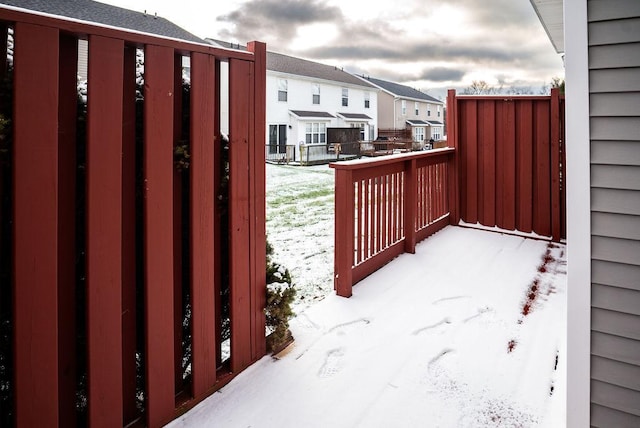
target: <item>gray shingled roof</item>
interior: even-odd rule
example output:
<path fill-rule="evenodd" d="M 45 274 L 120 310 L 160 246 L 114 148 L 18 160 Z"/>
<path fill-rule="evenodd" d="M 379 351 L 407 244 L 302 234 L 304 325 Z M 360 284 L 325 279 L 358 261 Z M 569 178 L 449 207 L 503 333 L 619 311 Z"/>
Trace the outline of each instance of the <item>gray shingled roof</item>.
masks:
<path fill-rule="evenodd" d="M 370 82 L 376 86 L 393 94 L 401 98 L 408 98 L 432 102 L 441 103 L 443 102 L 422 92 L 410 87 L 396 83 L 374 78 L 370 77 L 363 77 L 363 79 Z"/>
<path fill-rule="evenodd" d="M 332 81 L 340 82 L 352 85 L 368 87 L 373 88 L 373 86 L 344 71 L 339 68 L 281 54 L 269 52 L 267 54 L 267 69 L 273 71 L 297 75 Z"/>
<path fill-rule="evenodd" d="M 290 110 L 290 112 L 299 117 L 308 117 L 329 118 L 333 118 L 336 117 L 327 112 L 306 111 L 294 110 Z"/>
<path fill-rule="evenodd" d="M 344 113 L 340 112 L 337 114 L 347 119 L 362 119 L 371 120 L 372 118 L 366 115 L 367 114 L 355 113 Z"/>
<path fill-rule="evenodd" d="M 430 125 L 430 123 L 422 120 L 407 120 L 406 122 L 410 125 L 415 126 L 426 125 Z"/>
<path fill-rule="evenodd" d="M 204 40 L 190 33 L 173 23 L 163 18 L 114 6 L 90 0 L 0 0 L 0 4 L 8 5 L 45 13 L 55 15 L 117 27 L 189 41 L 203 43 Z"/>
<path fill-rule="evenodd" d="M 337 67 L 327 65 L 299 58 L 273 52 L 267 52 L 267 70 L 308 77 L 338 82 L 370 88 L 374 88 L 374 86 L 369 84 Z M 246 46 L 227 42 L 219 40 L 206 38 L 208 42 L 227 48 L 245 50 Z"/>

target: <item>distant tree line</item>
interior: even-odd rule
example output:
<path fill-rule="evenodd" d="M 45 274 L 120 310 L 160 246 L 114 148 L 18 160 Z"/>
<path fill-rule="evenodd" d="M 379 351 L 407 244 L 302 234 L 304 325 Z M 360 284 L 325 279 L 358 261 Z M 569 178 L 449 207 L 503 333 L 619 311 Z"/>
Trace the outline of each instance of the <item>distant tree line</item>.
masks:
<path fill-rule="evenodd" d="M 467 87 L 462 90 L 462 95 L 545 95 L 549 94 L 552 88 L 560 88 L 561 93 L 564 93 L 565 82 L 563 78 L 559 77 L 553 77 L 549 83 L 537 88 L 530 86 L 512 86 L 506 87 L 501 84 L 497 86 L 493 86 L 484 80 L 475 80 Z"/>

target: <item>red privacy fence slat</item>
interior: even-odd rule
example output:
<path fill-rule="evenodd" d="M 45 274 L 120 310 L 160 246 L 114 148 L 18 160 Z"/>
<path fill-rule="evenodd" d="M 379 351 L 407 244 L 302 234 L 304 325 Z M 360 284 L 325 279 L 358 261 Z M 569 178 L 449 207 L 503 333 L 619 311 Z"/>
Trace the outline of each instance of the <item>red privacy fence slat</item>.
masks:
<path fill-rule="evenodd" d="M 422 240 L 449 224 L 450 200 L 449 187 L 451 162 L 455 153 L 454 149 L 442 149 L 434 151 L 395 156 L 365 161 L 354 161 L 329 164 L 335 171 L 335 270 L 334 287 L 339 296 L 350 297 L 353 285 L 403 252 L 414 253 L 416 242 Z"/>
<path fill-rule="evenodd" d="M 0 308 L 10 315 L 11 352 L 1 358 L 12 396 L 8 404 L 1 402 L 4 421 L 19 427 L 88 425 L 93 426 L 162 425 L 207 396 L 265 354 L 265 176 L 264 161 L 266 45 L 250 42 L 248 52 L 233 51 L 18 11 L 0 6 L 0 29 L 5 42 L 9 33 L 15 42 L 7 63 L 7 43 L 3 43 L 0 73 L 14 82 L 3 100 L 3 119 L 10 119 L 12 135 L 8 161 L 0 163 L 0 249 L 8 254 L 0 270 L 9 280 L 0 283 Z M 86 113 L 78 101 L 77 78 L 78 38 L 89 41 Z M 221 165 L 224 152 L 220 115 L 220 86 L 229 84 L 229 176 Z M 223 334 L 222 295 L 228 295 L 231 343 L 229 361 L 222 361 Z M 179 171 L 174 160 L 176 145 L 189 147 L 188 170 Z M 144 87 L 136 84 L 136 48 L 144 54 Z M 182 89 L 182 57 L 190 57 L 190 91 Z M 229 61 L 229 82 L 221 81 L 220 62 Z M 218 200 L 226 198 L 228 188 L 228 212 L 220 213 Z"/>
<path fill-rule="evenodd" d="M 562 143 L 563 138 L 561 116 L 563 105 L 558 89 L 553 89 L 550 96 L 525 96 L 508 98 L 496 96 L 456 96 L 454 91 L 449 92 L 447 111 L 449 142 L 457 147 L 458 166 L 460 219 L 466 223 L 536 234 L 557 241 L 564 237 L 564 220 L 562 171 L 565 164 Z"/>

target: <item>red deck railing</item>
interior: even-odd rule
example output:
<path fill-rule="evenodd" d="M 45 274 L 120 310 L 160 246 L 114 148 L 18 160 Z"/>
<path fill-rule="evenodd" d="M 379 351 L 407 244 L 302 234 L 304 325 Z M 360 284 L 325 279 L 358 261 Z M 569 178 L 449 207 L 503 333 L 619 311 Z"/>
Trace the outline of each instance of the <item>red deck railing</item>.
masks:
<path fill-rule="evenodd" d="M 452 178 L 453 170 L 450 165 L 455 149 L 440 149 L 427 152 L 411 153 L 365 161 L 361 160 L 329 164 L 336 172 L 335 185 L 335 275 L 334 286 L 339 296 L 350 297 L 353 285 L 403 252 L 415 252 L 416 243 L 449 224 L 450 204 L 453 187 L 448 185 Z"/>
<path fill-rule="evenodd" d="M 265 297 L 265 177 L 264 154 L 266 50 L 264 43 L 252 42 L 245 53 L 18 11 L 0 6 L 0 24 L 5 54 L 7 27 L 14 30 L 13 106 L 12 185 L 8 198 L 12 200 L 12 234 L 0 238 L 12 240 L 10 283 L 2 283 L 12 315 L 12 380 L 14 424 L 19 427 L 76 425 L 77 382 L 87 383 L 88 426 L 122 426 L 137 421 L 155 427 L 172 420 L 180 410 L 203 399 L 265 353 L 264 301 Z M 88 39 L 88 100 L 86 154 L 86 205 L 82 209 L 86 223 L 86 306 L 78 309 L 76 228 L 78 161 L 76 157 L 76 81 L 79 38 Z M 221 173 L 220 166 L 219 62 L 229 62 L 229 172 L 229 249 L 220 248 L 221 229 L 216 204 Z M 180 119 L 187 109 L 190 116 L 190 167 L 187 180 L 190 197 L 186 210 L 177 209 L 180 199 L 174 163 L 175 138 L 181 134 Z M 220 261 L 228 250 L 231 304 L 231 357 L 229 365 L 220 369 Z M 190 310 L 191 381 L 183 390 L 179 373 L 182 331 L 182 292 L 189 289 Z M 142 150 L 136 153 L 136 48 L 144 50 L 144 101 Z M 183 55 L 191 58 L 190 103 L 183 107 L 181 85 Z M 144 367 L 144 413 L 141 420 L 136 405 L 136 363 Z M 76 321 L 79 313 L 86 313 L 86 344 L 78 345 Z M 86 355 L 87 379 L 78 379 L 78 355 Z M 143 337 L 136 337 L 137 319 L 144 325 Z M 136 354 L 136 343 L 143 343 L 144 353 Z M 7 73 L 4 55 L 0 72 Z M 136 264 L 136 253 L 144 260 Z"/>

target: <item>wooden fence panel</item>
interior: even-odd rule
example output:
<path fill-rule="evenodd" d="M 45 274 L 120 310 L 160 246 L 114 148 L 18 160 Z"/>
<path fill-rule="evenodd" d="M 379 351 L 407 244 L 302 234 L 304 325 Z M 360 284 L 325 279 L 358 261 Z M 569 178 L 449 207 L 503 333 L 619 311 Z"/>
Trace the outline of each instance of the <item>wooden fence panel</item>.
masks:
<path fill-rule="evenodd" d="M 459 194 L 460 218 L 467 223 L 537 234 L 557 240 L 562 235 L 563 201 L 560 179 L 563 162 L 560 145 L 561 113 L 561 100 L 556 91 L 552 96 L 501 97 L 479 96 L 456 97 L 452 90 L 448 96 L 448 112 L 451 124 L 449 130 L 450 144 L 458 148 L 458 161 L 456 174 L 461 183 Z"/>
<path fill-rule="evenodd" d="M 121 179 L 122 129 L 112 124 L 122 121 L 123 73 L 124 41 L 96 36 L 89 38 L 89 58 L 88 71 L 89 81 L 87 149 L 87 294 L 88 380 L 89 425 L 94 426 L 115 426 L 122 423 L 122 310 L 121 268 L 122 234 L 121 225 L 122 183 Z"/>
<path fill-rule="evenodd" d="M 145 343 L 145 362 L 147 387 L 145 399 L 148 426 L 157 426 L 170 420 L 173 413 L 175 388 L 174 370 L 173 267 L 173 237 L 170 232 L 173 228 L 173 98 L 174 86 L 173 49 L 148 44 L 145 48 L 145 75 L 144 144 L 145 202 L 144 212 L 145 236 L 144 248 L 145 256 L 145 318 L 146 322 Z"/>
<path fill-rule="evenodd" d="M 251 247 L 252 293 L 251 319 L 252 325 L 251 335 L 253 339 L 251 360 L 255 361 L 266 353 L 266 343 L 263 337 L 266 327 L 263 309 L 266 305 L 266 277 L 264 269 L 266 265 L 266 165 L 264 160 L 263 145 L 265 140 L 266 118 L 266 44 L 259 42 L 249 42 L 247 47 L 249 52 L 254 53 L 253 70 L 253 106 L 251 110 L 253 123 L 253 130 L 252 143 L 250 147 L 250 164 L 251 182 L 250 195 L 252 218 Z"/>
<path fill-rule="evenodd" d="M 213 266 L 214 252 L 214 220 L 217 216 L 215 203 L 214 180 L 214 165 L 218 164 L 214 151 L 215 130 L 213 120 L 206 120 L 219 112 L 214 111 L 215 85 L 215 62 L 213 56 L 197 53 L 191 55 L 191 181 L 191 283 L 192 313 L 192 393 L 195 398 L 214 386 L 216 379 L 216 343 L 211 339 L 215 337 L 215 287 Z"/>
<path fill-rule="evenodd" d="M 21 43 L 14 53 L 14 209 L 14 239 L 13 244 L 14 266 L 14 372 L 15 422 L 17 426 L 57 426 L 59 418 L 58 405 L 58 310 L 57 306 L 58 218 L 58 147 L 59 33 L 57 29 L 18 22 L 15 26 L 15 38 Z M 38 100 L 38 108 L 33 107 L 34 100 Z"/>
<path fill-rule="evenodd" d="M 266 89 L 266 45 L 250 42 L 247 52 L 228 50 L 19 11 L 1 5 L 0 38 L 6 41 L 8 27 L 15 29 L 11 163 L 11 227 L 3 212 L 2 230 L 14 229 L 8 256 L 12 260 L 11 287 L 12 302 L 1 302 L 11 312 L 12 354 L 11 411 L 2 417 L 17 426 L 126 426 L 143 424 L 159 427 L 209 395 L 265 353 L 266 254 L 264 145 Z M 222 191 L 220 117 L 220 62 L 230 60 L 231 165 L 230 230 L 223 230 L 217 208 L 217 192 Z M 223 251 L 220 236 L 225 232 L 231 236 L 230 256 L 232 339 L 231 373 L 220 365 L 222 265 Z M 175 174 L 173 146 L 187 136 L 180 123 L 185 115 L 190 115 L 190 203 L 186 206 L 173 183 L 183 184 L 186 173 Z M 90 40 L 86 148 L 84 138 L 84 114 L 79 115 L 76 70 L 79 37 Z M 182 103 L 182 55 L 192 56 L 191 105 Z M 183 369 L 187 339 L 191 341 L 191 397 L 184 396 Z M 144 87 L 136 86 L 136 47 L 144 46 Z M 183 280 L 190 279 L 190 311 L 183 306 Z M 183 337 L 180 330 L 187 314 L 191 315 L 192 338 Z M 80 313 L 86 313 L 86 330 L 77 320 Z M 0 76 L 10 72 L 3 60 Z M 145 385 L 136 383 L 142 375 Z M 84 402 L 76 408 L 78 397 Z"/>

